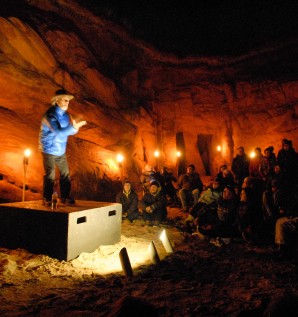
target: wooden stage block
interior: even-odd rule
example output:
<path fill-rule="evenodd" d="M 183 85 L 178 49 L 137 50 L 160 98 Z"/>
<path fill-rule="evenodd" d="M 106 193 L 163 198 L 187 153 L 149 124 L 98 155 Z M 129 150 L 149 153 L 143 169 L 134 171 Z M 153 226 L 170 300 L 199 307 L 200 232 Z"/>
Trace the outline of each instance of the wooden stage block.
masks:
<path fill-rule="evenodd" d="M 122 205 L 117 203 L 86 201 L 78 200 L 74 206 L 70 206 L 58 205 L 57 209 L 51 211 L 51 207 L 46 207 L 42 205 L 42 201 L 33 201 L 12 203 L 0 204 L 0 246 L 11 249 L 22 248 L 36 254 L 44 254 L 62 260 L 71 260 L 77 257 L 81 252 L 92 252 L 102 245 L 111 245 L 119 242 L 121 237 Z"/>

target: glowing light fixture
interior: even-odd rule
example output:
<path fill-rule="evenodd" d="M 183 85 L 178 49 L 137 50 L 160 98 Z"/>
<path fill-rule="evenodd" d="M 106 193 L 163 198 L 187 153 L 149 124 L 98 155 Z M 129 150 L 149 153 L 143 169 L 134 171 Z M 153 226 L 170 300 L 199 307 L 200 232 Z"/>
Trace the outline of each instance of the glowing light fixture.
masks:
<path fill-rule="evenodd" d="M 116 158 L 118 162 L 118 164 L 120 171 L 121 177 L 121 181 L 123 178 L 123 164 L 122 164 L 124 160 L 124 156 L 120 153 L 118 153 Z"/>
<path fill-rule="evenodd" d="M 116 157 L 118 162 L 121 163 L 124 161 L 124 156 L 123 155 L 119 153 L 118 155 L 117 153 L 117 157 Z"/>
<path fill-rule="evenodd" d="M 257 155 L 256 154 L 253 150 L 250 154 L 250 157 L 253 158 Z"/>
<path fill-rule="evenodd" d="M 25 199 L 25 189 L 26 177 L 29 161 L 29 156 L 31 155 L 31 151 L 30 149 L 26 149 L 24 152 L 23 163 L 23 191 L 22 200 L 24 203 Z"/>
<path fill-rule="evenodd" d="M 160 261 L 160 259 L 154 243 L 152 240 L 148 247 L 148 250 L 149 256 L 153 264 L 158 264 Z"/>
<path fill-rule="evenodd" d="M 220 152 L 221 152 L 221 146 L 219 144 L 217 147 L 217 151 Z"/>
<path fill-rule="evenodd" d="M 181 153 L 182 152 L 178 151 L 177 150 L 176 155 L 178 158 L 181 157 Z"/>
<path fill-rule="evenodd" d="M 160 155 L 160 153 L 157 149 L 154 153 L 154 155 L 157 159 Z"/>
<path fill-rule="evenodd" d="M 169 240 L 165 230 L 163 230 L 160 236 L 160 240 L 161 240 L 164 247 L 167 253 L 173 253 L 174 251 L 172 246 Z"/>

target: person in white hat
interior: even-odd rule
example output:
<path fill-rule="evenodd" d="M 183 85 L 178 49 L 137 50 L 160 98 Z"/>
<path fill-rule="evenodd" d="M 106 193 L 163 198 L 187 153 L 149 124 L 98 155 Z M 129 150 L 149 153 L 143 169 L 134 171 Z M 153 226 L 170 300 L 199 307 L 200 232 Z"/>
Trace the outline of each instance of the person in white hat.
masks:
<path fill-rule="evenodd" d="M 65 152 L 66 150 L 68 136 L 76 134 L 81 127 L 88 123 L 85 121 L 77 122 L 71 118 L 67 111 L 69 105 L 69 101 L 75 97 L 63 89 L 58 89 L 51 100 L 52 105 L 44 115 L 41 124 L 39 138 L 39 148 L 42 153 L 43 159 L 43 163 L 45 172 L 43 186 L 43 199 L 44 205 L 49 206 L 51 203 L 55 179 L 55 167 L 58 167 L 60 175 L 60 187 L 61 203 L 74 204 L 75 200 L 70 197 L 71 184 L 69 174 L 69 170 Z"/>

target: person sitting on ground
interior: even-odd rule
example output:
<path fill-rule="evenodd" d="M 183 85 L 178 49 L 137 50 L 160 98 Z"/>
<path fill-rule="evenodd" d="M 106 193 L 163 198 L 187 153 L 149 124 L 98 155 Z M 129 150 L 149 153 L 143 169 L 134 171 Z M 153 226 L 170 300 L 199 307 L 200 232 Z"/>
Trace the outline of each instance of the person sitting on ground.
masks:
<path fill-rule="evenodd" d="M 241 189 L 240 201 L 237 214 L 237 218 L 235 224 L 238 228 L 238 229 L 244 240 L 250 244 L 257 242 L 256 227 L 256 215 L 257 211 L 255 210 L 254 193 L 252 189 L 247 187 Z"/>
<path fill-rule="evenodd" d="M 155 224 L 157 225 L 166 219 L 167 215 L 167 208 L 166 210 L 167 203 L 166 198 L 164 194 L 161 190 L 161 188 L 160 184 L 156 181 L 151 181 L 150 184 L 149 193 L 145 194 L 140 203 L 142 210 L 143 217 L 145 221 L 151 224 Z"/>
<path fill-rule="evenodd" d="M 234 180 L 233 174 L 232 173 L 229 169 L 225 169 L 223 172 L 223 176 L 220 182 L 220 187 L 222 191 L 225 187 L 225 186 L 229 186 L 227 185 L 234 187 L 236 184 Z"/>
<path fill-rule="evenodd" d="M 253 190 L 254 188 L 254 183 L 252 178 L 250 177 L 245 177 L 242 183 L 241 188 L 249 188 Z"/>
<path fill-rule="evenodd" d="M 193 220 L 199 216 L 200 212 L 206 212 L 206 209 L 210 208 L 211 209 L 217 209 L 217 203 L 221 196 L 221 192 L 218 180 L 216 178 L 212 184 L 212 186 L 203 191 L 199 198 L 197 203 L 195 204 L 190 213 L 188 218 L 189 220 Z"/>
<path fill-rule="evenodd" d="M 176 188 L 174 187 L 173 183 L 177 182 L 177 180 L 173 175 L 173 173 L 169 172 L 167 168 L 165 167 L 163 167 L 161 175 L 163 176 L 164 180 L 164 187 L 163 189 L 168 201 L 169 205 L 172 205 L 170 206 L 175 207 L 179 205 L 178 201 L 177 192 Z"/>
<path fill-rule="evenodd" d="M 277 258 L 283 260 L 292 259 L 294 255 L 298 256 L 298 205 L 298 193 L 296 192 L 287 203 L 286 210 L 282 213 L 285 215 L 281 217 L 276 221 L 275 230 L 275 243 L 278 247 Z"/>
<path fill-rule="evenodd" d="M 122 204 L 122 217 L 123 219 L 127 218 L 130 222 L 132 222 L 137 219 L 138 219 L 139 215 L 138 208 L 138 198 L 137 194 L 132 187 L 131 181 L 127 180 L 126 179 L 123 183 L 123 189 L 117 194 L 116 198 L 116 202 Z"/>
<path fill-rule="evenodd" d="M 277 180 L 272 180 L 271 185 L 271 189 L 264 191 L 262 199 L 263 214 L 264 220 L 264 228 L 266 233 L 269 238 L 274 236 L 274 230 L 277 219 L 281 218 L 281 217 L 285 216 L 286 210 L 286 196 L 284 191 L 280 187 L 280 185 Z"/>
<path fill-rule="evenodd" d="M 219 169 L 219 172 L 216 176 L 216 178 L 219 182 L 221 185 L 223 178 L 223 174 L 224 170 L 228 169 L 227 168 L 227 165 L 223 164 L 225 165 L 221 165 Z"/>
<path fill-rule="evenodd" d="M 143 194 L 149 193 L 150 183 L 151 181 L 156 180 L 154 177 L 156 173 L 155 169 L 150 165 L 148 164 L 146 164 L 144 168 L 140 177 L 140 179 L 143 189 Z"/>
<path fill-rule="evenodd" d="M 210 238 L 215 237 L 230 237 L 234 236 L 235 229 L 233 227 L 236 217 L 238 203 L 234 192 L 234 188 L 228 185 L 226 185 L 223 191 L 222 197 L 218 198 L 217 207 L 215 210 L 210 210 L 206 212 L 200 214 L 194 221 L 194 223 L 197 227 L 199 232 L 205 236 Z"/>
<path fill-rule="evenodd" d="M 283 173 L 279 165 L 275 165 L 274 167 L 274 171 L 273 172 L 269 177 L 266 185 L 269 190 L 271 189 L 271 184 L 273 180 L 277 181 L 281 190 L 285 190 L 285 178 Z"/>
<path fill-rule="evenodd" d="M 283 217 L 277 220 L 275 228 L 275 242 L 278 248 L 278 258 L 286 260 L 286 259 L 290 259 L 294 256 L 297 251 L 298 239 L 298 215 L 296 211 L 296 216 Z"/>
<path fill-rule="evenodd" d="M 178 193 L 181 200 L 182 207 L 182 211 L 187 212 L 188 212 L 189 208 L 193 206 L 198 200 L 199 196 L 203 189 L 203 184 L 200 177 L 198 173 L 195 172 L 195 166 L 192 164 L 190 164 L 187 169 L 187 173 L 180 176 L 178 180 L 178 185 L 180 189 Z"/>
<path fill-rule="evenodd" d="M 238 203 L 239 205 L 238 199 L 234 191 L 234 187 L 228 185 L 224 187 L 223 196 L 219 199 L 218 204 L 217 213 L 218 221 L 215 227 L 216 236 L 224 238 L 232 238 L 236 236 L 236 231 L 235 224 L 237 213 Z"/>
<path fill-rule="evenodd" d="M 238 150 L 238 154 L 234 157 L 232 161 L 232 165 L 231 169 L 234 175 L 235 182 L 240 185 L 242 184 L 245 177 L 249 176 L 249 159 L 243 147 L 242 146 L 237 149 Z"/>

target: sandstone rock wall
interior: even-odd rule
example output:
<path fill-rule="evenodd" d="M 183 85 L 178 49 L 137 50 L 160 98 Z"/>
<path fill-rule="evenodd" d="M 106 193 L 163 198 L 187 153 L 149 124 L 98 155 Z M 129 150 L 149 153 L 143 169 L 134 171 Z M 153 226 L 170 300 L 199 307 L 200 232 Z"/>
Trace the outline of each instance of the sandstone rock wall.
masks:
<path fill-rule="evenodd" d="M 178 59 L 174 56 L 161 54 L 146 44 L 130 37 L 125 31 L 102 18 L 96 17 L 73 1 L 34 1 L 24 1 L 19 11 L 11 10 L 0 18 L 0 131 L 2 138 L 0 149 L 2 160 L 0 168 L 4 181 L 14 185 L 7 191 L 1 190 L 1 200 L 19 200 L 23 179 L 22 153 L 26 147 L 32 149 L 26 182 L 29 189 L 39 198 L 42 191 L 42 167 L 41 156 L 38 150 L 38 138 L 40 119 L 49 106 L 49 102 L 56 89 L 63 87 L 76 95 L 71 103 L 70 111 L 76 119 L 88 120 L 88 124 L 75 137 L 70 137 L 67 151 L 73 182 L 73 190 L 76 197 L 85 199 L 112 200 L 120 185 L 121 176 L 131 178 L 138 187 L 140 173 L 145 164 L 167 166 L 176 173 L 179 162 L 176 155 L 177 149 L 183 148 L 180 164 L 183 170 L 187 164 L 194 163 L 201 175 L 214 174 L 221 163 L 230 164 L 236 147 L 243 145 L 248 153 L 258 146 L 263 149 L 272 144 L 278 152 L 282 138 L 292 139 L 297 149 L 298 73 L 298 41 L 294 39 L 251 52 L 244 56 L 224 58 L 207 57 Z M 115 158 L 118 152 L 124 153 L 125 159 L 121 169 Z M 162 152 L 158 160 L 153 156 L 156 149 Z M 18 194 L 11 195 L 13 187 Z M 221 144 L 221 152 L 215 149 Z"/>

